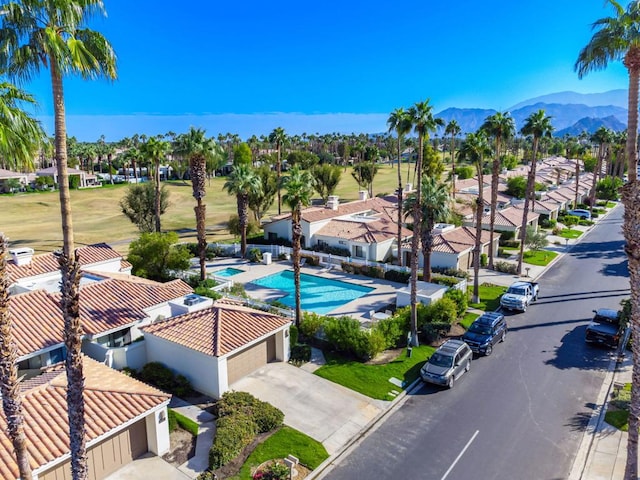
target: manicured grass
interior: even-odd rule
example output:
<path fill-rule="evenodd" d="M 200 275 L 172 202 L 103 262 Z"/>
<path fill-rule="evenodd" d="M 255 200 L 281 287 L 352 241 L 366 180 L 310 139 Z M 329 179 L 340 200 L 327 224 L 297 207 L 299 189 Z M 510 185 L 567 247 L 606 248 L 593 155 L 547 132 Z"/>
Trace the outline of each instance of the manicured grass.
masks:
<path fill-rule="evenodd" d="M 609 424 L 622 431 L 627 432 L 628 430 L 628 418 L 629 414 L 628 410 L 616 410 L 614 411 L 607 411 L 605 415 L 605 421 Z"/>
<path fill-rule="evenodd" d="M 331 352 L 325 352 L 326 364 L 314 372 L 317 375 L 375 399 L 391 400 L 395 397 L 389 393 L 393 390 L 399 391 L 401 388 L 389 382 L 390 377 L 394 377 L 404 382 L 404 389 L 418 378 L 420 368 L 436 349 L 426 346 L 413 347 L 411 359 L 407 357 L 406 349 L 394 360 L 388 363 L 379 365 L 367 365 L 341 356 Z"/>
<path fill-rule="evenodd" d="M 459 322 L 461 326 L 462 326 L 466 329 L 468 329 L 475 319 L 479 317 L 479 314 L 474 313 L 470 312 L 467 312 Z"/>
<path fill-rule="evenodd" d="M 581 230 L 569 229 L 564 229 L 559 232 L 558 236 L 568 239 L 576 239 L 580 237 L 584 232 L 580 231 Z"/>
<path fill-rule="evenodd" d="M 139 231 L 121 212 L 119 203 L 129 187 L 125 184 L 71 191 L 71 206 L 76 246 L 101 242 L 112 244 L 120 253 L 127 253 L 129 243 L 139 237 Z M 61 248 L 62 240 L 58 191 L 1 195 L 2 209 L 2 230 L 9 239 L 11 247 L 27 246 L 35 249 L 36 253 L 49 252 Z M 161 218 L 163 231 L 178 231 L 182 241 L 195 241 L 195 216 L 193 210 L 195 203 L 190 182 L 178 181 L 163 182 L 170 192 L 169 205 L 166 212 Z M 207 180 L 205 200 L 208 242 L 226 241 L 233 239 L 226 226 L 229 217 L 237 212 L 236 199 L 222 189 L 227 177 L 218 177 Z M 374 195 L 393 192 L 397 187 L 397 169 L 390 165 L 380 165 L 372 187 Z M 343 172 L 336 193 L 342 201 L 357 200 L 359 189 L 349 167 Z M 402 163 L 403 179 L 406 179 L 407 168 L 413 169 L 413 165 Z M 277 200 L 265 216 L 277 214 Z"/>
<path fill-rule="evenodd" d="M 518 251 L 519 249 L 519 247 L 517 247 L 503 246 L 499 248 L 501 248 L 506 251 Z"/>
<path fill-rule="evenodd" d="M 545 266 L 549 264 L 559 253 L 545 250 L 540 250 L 538 251 L 528 251 L 524 252 L 523 258 L 523 262 L 528 264 L 540 266 Z"/>
<path fill-rule="evenodd" d="M 486 311 L 495 311 L 500 305 L 500 296 L 505 292 L 507 287 L 489 284 L 481 284 L 479 288 L 480 303 L 476 304 L 469 303 L 470 307 Z M 473 285 L 469 285 L 468 290 L 470 300 L 473 293 Z"/>
<path fill-rule="evenodd" d="M 325 448 L 321 443 L 302 433 L 290 427 L 284 426 L 262 443 L 257 446 L 244 463 L 237 477 L 233 478 L 251 480 L 251 468 L 256 467 L 266 461 L 279 458 L 285 458 L 290 454 L 298 458 L 300 462 L 311 469 L 315 469 L 329 456 Z"/>
<path fill-rule="evenodd" d="M 183 429 L 195 436 L 197 436 L 199 427 L 198 423 L 172 409 L 168 409 L 170 417 L 174 417 L 177 424 Z"/>
<path fill-rule="evenodd" d="M 612 208 L 616 206 L 617 204 L 617 203 L 610 201 L 608 201 L 606 205 L 606 208 Z"/>

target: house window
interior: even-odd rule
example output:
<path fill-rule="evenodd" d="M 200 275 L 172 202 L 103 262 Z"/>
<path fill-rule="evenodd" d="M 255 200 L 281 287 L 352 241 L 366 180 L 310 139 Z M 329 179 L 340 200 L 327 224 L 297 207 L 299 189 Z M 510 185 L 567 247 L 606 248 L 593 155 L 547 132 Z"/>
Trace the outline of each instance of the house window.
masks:
<path fill-rule="evenodd" d="M 268 232 L 268 240 L 271 241 L 276 241 L 278 238 L 277 234 L 274 232 Z"/>
<path fill-rule="evenodd" d="M 125 329 L 118 331 L 99 338 L 97 342 L 101 345 L 108 348 L 116 348 L 121 347 L 127 345 L 131 343 L 130 336 L 130 329 Z"/>
<path fill-rule="evenodd" d="M 341 245 L 346 245 L 347 243 L 347 242 L 343 240 L 339 240 L 338 244 L 339 243 Z"/>
<path fill-rule="evenodd" d="M 362 246 L 354 246 L 354 256 L 357 258 L 364 258 L 364 251 Z"/>
<path fill-rule="evenodd" d="M 327 242 L 323 240 L 318 240 L 317 245 L 320 247 L 324 247 L 328 246 L 328 242 Z"/>

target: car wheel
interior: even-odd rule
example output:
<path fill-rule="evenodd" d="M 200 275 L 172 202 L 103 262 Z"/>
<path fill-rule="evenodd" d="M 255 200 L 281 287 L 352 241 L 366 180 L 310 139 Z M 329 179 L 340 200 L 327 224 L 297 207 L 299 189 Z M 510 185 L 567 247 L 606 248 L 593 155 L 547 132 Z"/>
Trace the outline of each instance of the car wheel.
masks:
<path fill-rule="evenodd" d="M 501 336 L 500 341 L 500 342 L 504 342 L 506 338 L 506 334 L 507 334 L 506 330 L 504 331 L 503 332 Z"/>
<path fill-rule="evenodd" d="M 466 365 L 465 368 L 465 372 L 469 372 L 471 364 L 471 361 L 469 360 Z"/>
<path fill-rule="evenodd" d="M 488 345 L 485 350 L 485 356 L 490 356 L 492 352 L 492 345 Z"/>
<path fill-rule="evenodd" d="M 447 383 L 447 387 L 450 389 L 453 388 L 455 381 L 453 374 L 452 376 L 450 376 Z"/>

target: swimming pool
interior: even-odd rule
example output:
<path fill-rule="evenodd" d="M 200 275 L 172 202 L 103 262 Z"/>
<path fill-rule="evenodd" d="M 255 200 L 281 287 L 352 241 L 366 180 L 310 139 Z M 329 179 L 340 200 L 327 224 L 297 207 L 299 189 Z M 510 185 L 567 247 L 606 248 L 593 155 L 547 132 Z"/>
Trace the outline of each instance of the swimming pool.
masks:
<path fill-rule="evenodd" d="M 310 311 L 319 314 L 326 314 L 350 301 L 361 297 L 374 290 L 374 288 L 361 286 L 346 282 L 301 273 L 300 278 L 301 304 L 303 310 Z M 250 283 L 264 287 L 285 291 L 287 295 L 277 300 L 290 307 L 295 309 L 295 289 L 293 275 L 293 271 L 285 270 L 281 272 L 254 280 Z"/>
<path fill-rule="evenodd" d="M 229 267 L 223 269 L 212 272 L 213 276 L 224 277 L 230 277 L 236 275 L 240 273 L 243 273 L 243 270 L 235 268 Z"/>

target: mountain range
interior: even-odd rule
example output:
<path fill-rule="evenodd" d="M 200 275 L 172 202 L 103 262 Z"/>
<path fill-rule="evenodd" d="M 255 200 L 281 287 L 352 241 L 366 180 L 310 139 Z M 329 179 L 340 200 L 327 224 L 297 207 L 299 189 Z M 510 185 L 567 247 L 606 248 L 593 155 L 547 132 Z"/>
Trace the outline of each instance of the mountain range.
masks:
<path fill-rule="evenodd" d="M 517 131 L 523 126 L 526 119 L 531 113 L 541 109 L 551 116 L 555 136 L 562 136 L 566 134 L 576 135 L 584 131 L 592 133 L 602 125 L 617 132 L 626 129 L 627 115 L 627 90 L 619 89 L 600 93 L 584 94 L 570 91 L 554 93 L 526 100 L 515 105 L 508 110 L 515 121 Z M 455 119 L 461 127 L 463 133 L 475 132 L 482 124 L 486 118 L 497 111 L 492 109 L 449 108 L 435 114 L 447 123 Z M 437 134 L 442 135 L 445 129 L 440 129 Z"/>

